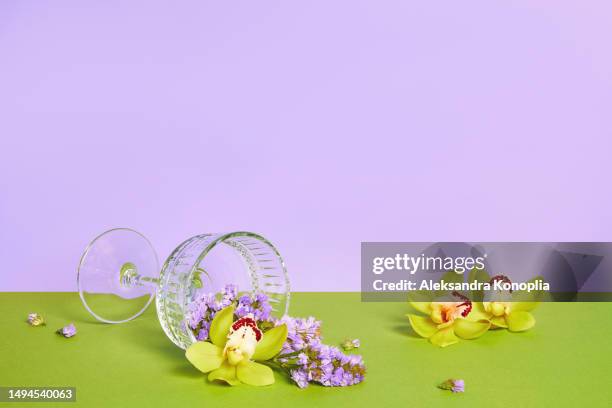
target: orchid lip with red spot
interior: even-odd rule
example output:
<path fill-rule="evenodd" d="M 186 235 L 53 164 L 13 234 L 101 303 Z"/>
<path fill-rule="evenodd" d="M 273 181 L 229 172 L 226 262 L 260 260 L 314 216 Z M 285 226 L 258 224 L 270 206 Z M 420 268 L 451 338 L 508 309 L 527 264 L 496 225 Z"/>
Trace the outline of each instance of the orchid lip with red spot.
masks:
<path fill-rule="evenodd" d="M 261 341 L 262 334 L 261 330 L 258 328 L 256 323 L 254 319 L 248 316 L 241 318 L 235 322 L 232 326 L 232 330 L 235 331 L 239 330 L 242 327 L 247 327 L 253 330 L 257 342 Z"/>
<path fill-rule="evenodd" d="M 455 290 L 452 294 L 452 295 L 459 298 L 464 302 L 458 305 L 459 309 L 460 308 L 465 306 L 465 309 L 461 311 L 461 316 L 463 317 L 467 317 L 471 311 L 472 309 L 472 303 L 470 299 L 456 291 Z"/>

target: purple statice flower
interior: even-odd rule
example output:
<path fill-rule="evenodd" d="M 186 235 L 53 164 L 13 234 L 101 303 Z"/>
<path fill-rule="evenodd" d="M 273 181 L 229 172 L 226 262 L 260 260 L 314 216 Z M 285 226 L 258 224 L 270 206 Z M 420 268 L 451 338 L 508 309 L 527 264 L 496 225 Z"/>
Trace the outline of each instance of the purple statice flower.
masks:
<path fill-rule="evenodd" d="M 252 313 L 254 319 L 259 322 L 270 322 L 273 320 L 271 315 L 272 309 L 271 305 L 269 303 L 267 295 L 258 292 L 255 296 L 243 295 L 238 300 L 235 315 L 240 318 Z"/>
<path fill-rule="evenodd" d="M 197 329 L 200 324 L 205 318 L 209 308 L 206 301 L 199 301 L 193 302 L 189 305 L 188 312 L 188 324 L 191 329 Z"/>
<path fill-rule="evenodd" d="M 346 385 L 348 384 L 344 384 L 345 379 L 344 378 L 344 369 L 341 367 L 339 367 L 334 370 L 332 375 L 331 378 L 331 386 L 341 386 Z"/>
<path fill-rule="evenodd" d="M 287 326 L 288 332 L 287 340 L 283 347 L 282 354 L 301 351 L 307 345 L 319 339 L 320 339 L 320 330 L 321 322 L 311 317 L 306 319 L 298 318 L 293 318 L 285 315 L 282 319 L 276 321 L 275 325 L 285 324 Z"/>
<path fill-rule="evenodd" d="M 251 297 L 247 295 L 242 295 L 238 300 L 238 304 L 241 305 L 249 306 L 253 303 Z"/>
<path fill-rule="evenodd" d="M 362 363 L 362 356 L 360 355 L 350 355 L 349 358 L 348 363 L 353 366 L 358 365 Z"/>
<path fill-rule="evenodd" d="M 308 376 L 308 372 L 306 370 L 302 369 L 299 369 L 295 370 L 291 370 L 290 372 L 290 376 L 293 381 L 301 388 L 306 388 L 309 384 Z"/>
<path fill-rule="evenodd" d="M 292 333 L 292 335 L 287 337 L 288 342 L 291 346 L 294 351 L 302 351 L 307 344 L 299 333 Z"/>
<path fill-rule="evenodd" d="M 220 310 L 220 302 L 217 301 L 215 296 L 213 296 L 215 295 L 211 293 L 206 295 L 201 299 L 206 303 L 207 307 L 213 311 L 217 311 Z"/>
<path fill-rule="evenodd" d="M 236 298 L 238 293 L 238 289 L 237 285 L 233 284 L 229 284 L 225 286 L 223 293 L 223 297 L 226 297 L 232 301 Z"/>
<path fill-rule="evenodd" d="M 303 381 L 305 377 L 309 382 L 315 382 L 325 386 L 348 386 L 360 383 L 364 379 L 365 369 L 361 356 L 345 354 L 337 348 L 323 344 L 318 340 L 314 340 L 313 342 L 307 343 L 297 357 L 292 358 L 288 357 L 284 359 L 284 363 L 289 365 L 293 363 L 301 367 L 299 373 L 292 374 L 292 379 L 303 389 L 303 385 L 299 384 L 298 381 Z"/>
<path fill-rule="evenodd" d="M 259 321 L 269 321 L 273 318 L 271 318 L 272 307 L 269 302 L 267 295 L 262 293 L 257 293 L 254 298 L 253 306 L 254 308 L 254 318 Z"/>
<path fill-rule="evenodd" d="M 187 323 L 198 341 L 203 341 L 207 339 L 210 325 L 217 311 L 221 310 L 221 302 L 217 302 L 215 295 L 210 293 L 209 294 L 201 293 L 189 304 L 188 309 Z M 228 295 L 227 291 L 224 291 L 223 298 L 230 298 L 231 293 Z"/>
<path fill-rule="evenodd" d="M 269 320 L 270 314 L 270 312 L 260 308 L 253 310 L 253 315 L 255 320 L 258 321 L 265 321 Z"/>
<path fill-rule="evenodd" d="M 235 315 L 239 318 L 245 317 L 246 315 L 250 314 L 254 314 L 254 311 L 252 307 L 251 308 L 252 301 L 250 297 L 246 295 L 244 295 L 239 298 L 237 306 L 235 311 Z"/>
<path fill-rule="evenodd" d="M 449 390 L 453 392 L 454 393 L 464 392 L 465 390 L 465 384 L 464 380 L 460 379 L 448 379 L 439 385 L 438 387 L 445 390 Z"/>
<path fill-rule="evenodd" d="M 451 390 L 454 393 L 463 392 L 465 391 L 465 387 L 464 380 L 460 379 L 456 379 L 458 380 L 453 380 L 453 386 Z"/>
<path fill-rule="evenodd" d="M 69 338 L 69 337 L 73 337 L 77 332 L 76 328 L 73 323 L 70 323 L 70 324 L 58 330 L 57 332 L 64 337 Z"/>
<path fill-rule="evenodd" d="M 309 361 L 308 356 L 304 353 L 300 353 L 298 356 L 297 363 L 302 366 L 306 366 L 307 365 Z"/>
<path fill-rule="evenodd" d="M 227 284 L 229 285 L 226 285 L 222 293 L 221 301 L 219 303 L 219 310 L 224 308 L 232 304 L 236 298 L 237 296 L 238 290 L 236 285 L 232 284 Z"/>
<path fill-rule="evenodd" d="M 238 318 L 242 318 L 252 314 L 249 307 L 248 306 L 244 306 L 240 305 L 236 308 L 235 313 L 236 317 Z"/>
<path fill-rule="evenodd" d="M 310 317 L 306 319 L 296 319 L 296 328 L 297 332 L 302 334 L 306 342 L 310 342 L 316 339 L 320 338 L 320 330 L 321 322 L 317 320 L 314 317 Z"/>
<path fill-rule="evenodd" d="M 268 302 L 268 296 L 264 293 L 257 293 L 255 296 L 255 301 L 261 303 Z"/>
<path fill-rule="evenodd" d="M 208 330 L 203 328 L 199 330 L 196 336 L 196 340 L 199 341 L 204 341 L 208 339 Z"/>
<path fill-rule="evenodd" d="M 364 378 L 366 369 L 361 356 L 344 354 L 339 348 L 326 345 L 321 342 L 321 322 L 313 317 L 303 318 L 284 317 L 275 321 L 276 326 L 283 324 L 287 325 L 288 333 L 287 338 L 277 359 L 283 367 L 297 367 L 297 369 L 290 368 L 291 378 L 300 388 L 304 388 L 308 383 L 313 382 L 326 386 L 348 386 L 360 383 Z M 359 340 L 351 340 L 351 347 L 355 348 L 360 346 Z"/>
<path fill-rule="evenodd" d="M 346 340 L 342 342 L 341 346 L 343 350 L 348 351 L 360 347 L 360 343 L 359 339 L 346 339 Z"/>
<path fill-rule="evenodd" d="M 268 301 L 267 295 L 259 293 L 252 296 L 248 295 L 243 295 L 238 298 L 238 286 L 233 284 L 228 284 L 224 288 L 218 295 L 200 292 L 188 306 L 188 315 L 186 321 L 189 327 L 198 341 L 204 341 L 208 339 L 210 325 L 214 317 L 218 311 L 233 304 L 235 305 L 235 317 L 240 318 L 252 314 L 255 320 L 259 322 L 272 322 L 273 319 L 271 315 L 272 308 Z"/>
<path fill-rule="evenodd" d="M 195 338 L 199 341 L 204 341 L 208 338 L 209 334 L 210 324 L 207 320 L 203 320 L 200 325 L 199 329 Z"/>
<path fill-rule="evenodd" d="M 28 316 L 27 321 L 30 325 L 35 327 L 37 326 L 41 326 L 45 325 L 45 322 L 43 317 L 37 313 L 29 313 Z"/>

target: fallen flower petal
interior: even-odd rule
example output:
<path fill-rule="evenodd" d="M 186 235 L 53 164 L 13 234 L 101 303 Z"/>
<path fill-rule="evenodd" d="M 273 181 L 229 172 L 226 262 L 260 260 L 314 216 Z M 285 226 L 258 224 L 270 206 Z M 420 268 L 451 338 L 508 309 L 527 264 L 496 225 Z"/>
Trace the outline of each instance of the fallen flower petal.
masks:
<path fill-rule="evenodd" d="M 454 393 L 464 392 L 465 390 L 465 384 L 464 380 L 460 379 L 449 379 L 438 385 L 438 388 L 445 390 L 449 390 L 453 392 Z"/>
<path fill-rule="evenodd" d="M 460 379 L 456 380 L 453 380 L 453 386 L 451 390 L 454 393 L 460 392 L 464 392 L 465 388 L 464 380 Z"/>
<path fill-rule="evenodd" d="M 77 332 L 76 327 L 72 323 L 58 330 L 57 333 L 67 338 L 74 336 Z"/>
<path fill-rule="evenodd" d="M 37 313 L 29 313 L 28 316 L 27 322 L 32 326 L 37 327 L 35 326 L 40 326 L 45 325 L 45 323 L 43 317 Z"/>
<path fill-rule="evenodd" d="M 360 340 L 358 339 L 346 339 L 346 340 L 342 342 L 341 346 L 343 350 L 347 351 L 361 347 L 360 346 Z"/>

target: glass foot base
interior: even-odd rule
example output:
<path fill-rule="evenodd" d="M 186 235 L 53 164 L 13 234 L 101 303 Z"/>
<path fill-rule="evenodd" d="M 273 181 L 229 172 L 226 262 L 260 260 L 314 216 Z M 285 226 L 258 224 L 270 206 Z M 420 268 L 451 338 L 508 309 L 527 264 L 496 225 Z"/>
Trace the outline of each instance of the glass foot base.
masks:
<path fill-rule="evenodd" d="M 80 260 L 77 278 L 79 293 L 85 307 L 96 319 L 108 323 L 122 323 L 133 319 L 144 312 L 155 296 L 159 266 L 157 255 L 149 241 L 141 234 L 136 231 L 125 228 L 116 228 L 108 231 L 98 236 L 89 244 Z"/>

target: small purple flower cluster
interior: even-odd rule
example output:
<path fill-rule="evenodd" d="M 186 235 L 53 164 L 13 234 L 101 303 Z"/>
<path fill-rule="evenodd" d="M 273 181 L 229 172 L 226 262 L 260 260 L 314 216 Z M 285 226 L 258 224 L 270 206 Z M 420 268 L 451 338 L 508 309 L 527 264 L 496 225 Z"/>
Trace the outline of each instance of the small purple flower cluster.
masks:
<path fill-rule="evenodd" d="M 321 322 L 312 317 L 305 319 L 286 317 L 280 320 L 276 324 L 286 324 L 288 328 L 288 336 L 278 359 L 281 366 L 288 368 L 292 379 L 301 389 L 308 386 L 310 382 L 316 382 L 326 386 L 347 386 L 360 383 L 364 379 L 365 369 L 361 356 L 345 354 L 336 347 L 326 345 L 322 343 L 320 330 Z"/>
<path fill-rule="evenodd" d="M 458 380 L 453 380 L 453 386 L 451 390 L 452 392 L 456 393 L 465 391 L 465 385 L 464 380 L 460 379 L 456 379 Z"/>
<path fill-rule="evenodd" d="M 304 347 L 297 357 L 292 359 L 296 367 L 290 370 L 290 374 L 293 381 L 301 388 L 305 388 L 311 382 L 316 382 L 326 386 L 348 386 L 360 383 L 364 379 L 365 373 L 365 366 L 360 355 L 347 355 L 335 347 L 322 344 L 319 339 Z"/>
<path fill-rule="evenodd" d="M 438 388 L 440 388 L 444 390 L 449 390 L 453 392 L 454 393 L 460 393 L 465 392 L 465 383 L 463 379 L 448 379 L 439 385 Z"/>
<path fill-rule="evenodd" d="M 70 324 L 62 328 L 57 330 L 57 333 L 67 338 L 73 337 L 77 332 L 76 328 L 73 323 L 70 323 Z"/>
<path fill-rule="evenodd" d="M 243 317 L 249 314 L 252 314 L 255 321 L 258 322 L 264 322 L 272 320 L 271 316 L 272 308 L 268 301 L 267 295 L 262 293 L 258 293 L 253 296 L 244 295 L 239 298 L 235 313 L 235 315 L 239 318 Z"/>
<path fill-rule="evenodd" d="M 313 317 L 305 318 L 293 318 L 285 315 L 284 317 L 276 321 L 275 325 L 277 326 L 283 324 L 287 325 L 288 333 L 287 339 L 279 355 L 292 354 L 300 352 L 308 345 L 321 338 L 321 321 L 317 320 Z"/>
<path fill-rule="evenodd" d="M 32 326 L 36 327 L 37 326 L 41 326 L 45 325 L 45 322 L 43 317 L 37 313 L 31 313 L 29 314 L 28 315 L 27 322 Z"/>
<path fill-rule="evenodd" d="M 272 309 L 268 301 L 267 295 L 260 293 L 251 296 L 245 295 L 238 298 L 238 289 L 236 285 L 228 284 L 221 293 L 220 297 L 212 293 L 206 293 L 200 292 L 194 300 L 189 306 L 188 316 L 188 326 L 192 330 L 198 341 L 203 341 L 208 340 L 210 325 L 216 313 L 226 307 L 236 303 L 236 309 L 235 314 L 237 318 L 243 317 L 250 313 L 254 315 L 255 320 L 260 323 L 271 321 L 271 313 Z"/>

